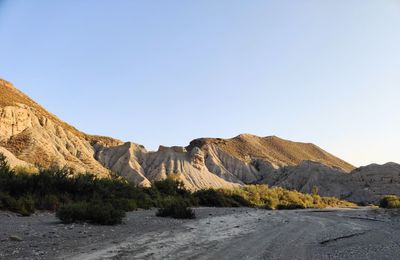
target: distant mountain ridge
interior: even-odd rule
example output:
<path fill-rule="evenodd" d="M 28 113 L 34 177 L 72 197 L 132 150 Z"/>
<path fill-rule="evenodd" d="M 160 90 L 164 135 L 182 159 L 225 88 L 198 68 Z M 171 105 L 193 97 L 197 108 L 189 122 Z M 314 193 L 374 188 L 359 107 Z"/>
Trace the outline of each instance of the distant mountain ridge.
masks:
<path fill-rule="evenodd" d="M 103 176 L 109 176 L 110 172 L 121 175 L 130 181 L 142 185 L 149 185 L 154 181 L 173 176 L 182 180 L 188 188 L 194 190 L 204 188 L 234 187 L 238 185 L 261 183 L 287 187 L 311 193 L 314 186 L 319 186 L 322 194 L 342 198 L 346 197 L 358 201 L 374 201 L 386 191 L 380 189 L 380 182 L 383 189 L 396 192 L 400 167 L 372 166 L 356 169 L 350 164 L 325 151 L 314 144 L 289 141 L 275 136 L 261 137 L 249 134 L 242 134 L 231 139 L 211 138 L 194 139 L 187 147 L 160 147 L 158 151 L 149 152 L 141 145 L 130 142 L 123 142 L 114 138 L 90 135 L 82 132 L 53 115 L 5 80 L 0 80 L 0 152 L 6 155 L 12 165 L 40 165 L 44 167 L 56 166 L 61 167 L 67 166 L 79 172 L 90 172 Z M 374 191 L 368 191 L 373 185 Z"/>

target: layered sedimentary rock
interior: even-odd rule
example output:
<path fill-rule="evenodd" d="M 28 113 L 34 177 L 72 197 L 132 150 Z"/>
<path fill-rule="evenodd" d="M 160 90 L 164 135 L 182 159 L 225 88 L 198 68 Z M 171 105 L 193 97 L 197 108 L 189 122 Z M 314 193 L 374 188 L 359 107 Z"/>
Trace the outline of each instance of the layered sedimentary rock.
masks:
<path fill-rule="evenodd" d="M 55 166 L 62 167 L 66 166 L 74 169 L 79 172 L 84 172 L 89 171 L 104 176 L 108 176 L 108 170 L 93 158 L 94 150 L 92 144 L 97 142 L 104 143 L 109 139 L 100 137 L 98 141 L 95 137 L 84 134 L 67 124 L 48 112 L 28 97 L 20 92 L 9 83 L 5 81 L 0 81 L 0 146 L 6 149 L 20 160 L 43 167 Z M 121 143 L 115 140 L 110 139 L 110 142 Z"/>
<path fill-rule="evenodd" d="M 230 139 L 199 139 L 192 141 L 188 147 L 167 147 L 161 146 L 157 152 L 148 152 L 143 146 L 131 143 L 126 143 L 120 146 L 110 147 L 95 146 L 96 150 L 95 158 L 105 166 L 120 175 L 134 182 L 147 185 L 154 180 L 161 180 L 170 175 L 180 177 L 189 188 L 194 189 L 209 187 L 231 187 L 235 184 L 250 184 L 259 183 L 266 179 L 270 179 L 284 166 L 296 165 L 304 160 L 313 159 L 317 161 L 324 162 L 343 171 L 354 167 L 328 153 L 314 145 L 287 141 L 276 137 L 267 137 L 263 138 L 246 134 Z"/>
<path fill-rule="evenodd" d="M 332 155 L 313 144 L 288 141 L 274 136 L 260 137 L 248 134 L 243 134 L 230 139 L 212 138 L 202 138 L 194 140 L 186 147 L 161 147 L 156 151 L 148 151 L 141 145 L 130 142 L 125 143 L 113 138 L 89 135 L 78 130 L 47 111 L 8 82 L 0 79 L 0 153 L 6 155 L 12 167 L 19 165 L 30 168 L 31 165 L 69 167 L 79 172 L 91 172 L 101 176 L 108 176 L 112 173 L 119 175 L 136 184 L 148 186 L 154 181 L 172 176 L 183 181 L 187 187 L 193 190 L 204 188 L 234 187 L 239 185 L 260 183 L 289 188 L 309 193 L 318 191 L 320 195 L 333 196 L 358 202 L 377 202 L 384 194 L 400 194 L 400 166 L 393 163 L 382 165 L 372 165 L 356 169 L 348 163 Z"/>
<path fill-rule="evenodd" d="M 236 186 L 237 184 L 227 181 L 209 171 L 204 162 L 204 153 L 199 149 L 194 149 L 188 153 L 184 147 L 172 147 L 170 148 L 161 146 L 157 152 L 147 152 L 143 146 L 131 143 L 126 143 L 120 146 L 106 148 L 102 147 L 97 147 L 96 159 L 114 172 L 136 183 L 147 186 L 153 181 L 165 179 L 169 176 L 182 180 L 187 188 L 194 190 L 203 188 L 216 187 L 223 187 L 227 188 Z"/>

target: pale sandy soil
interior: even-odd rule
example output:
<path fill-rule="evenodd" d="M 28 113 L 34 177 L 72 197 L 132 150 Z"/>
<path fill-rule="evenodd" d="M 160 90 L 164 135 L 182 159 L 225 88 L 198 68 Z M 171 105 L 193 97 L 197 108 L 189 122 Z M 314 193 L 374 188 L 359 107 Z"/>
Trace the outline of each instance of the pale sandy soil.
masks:
<path fill-rule="evenodd" d="M 310 210 L 288 211 L 270 211 L 244 208 L 230 209 L 198 208 L 196 212 L 198 218 L 194 220 L 175 220 L 154 217 L 155 211 L 141 211 L 129 213 L 123 225 L 110 227 L 83 225 L 62 225 L 51 213 L 42 213 L 26 218 L 16 216 L 10 213 L 0 212 L 0 259 L 397 259 L 400 255 L 400 212 L 370 209 L 365 208 L 354 210 Z M 13 241 L 9 239 L 14 235 L 20 237 L 23 241 Z"/>

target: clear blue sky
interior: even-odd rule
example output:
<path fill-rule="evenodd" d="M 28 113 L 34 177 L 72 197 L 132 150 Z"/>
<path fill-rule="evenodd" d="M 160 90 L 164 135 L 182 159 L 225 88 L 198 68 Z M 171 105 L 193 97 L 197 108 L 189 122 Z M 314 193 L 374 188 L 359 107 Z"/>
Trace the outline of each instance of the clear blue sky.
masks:
<path fill-rule="evenodd" d="M 231 137 L 241 133 L 251 133 L 263 136 L 274 135 L 293 140 L 312 142 L 356 165 L 363 165 L 374 162 L 400 161 L 400 1 L 396 0 L 302 0 L 296 1 L 240 0 L 201 0 L 195 1 L 157 0 L 0 0 L 0 77 L 8 80 L 64 120 L 88 133 L 106 135 L 143 144 L 149 149 L 155 149 L 160 145 L 187 145 L 191 139 L 199 137 Z"/>

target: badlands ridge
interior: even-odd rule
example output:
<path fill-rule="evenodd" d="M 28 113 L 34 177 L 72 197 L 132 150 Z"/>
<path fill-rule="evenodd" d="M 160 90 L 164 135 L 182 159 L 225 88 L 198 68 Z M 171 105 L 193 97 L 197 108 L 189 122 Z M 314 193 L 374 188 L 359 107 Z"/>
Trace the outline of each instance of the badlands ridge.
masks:
<path fill-rule="evenodd" d="M 265 183 L 274 186 L 280 186 L 308 193 L 318 190 L 321 196 L 332 196 L 360 203 L 376 203 L 383 195 L 392 194 L 400 195 L 400 165 L 393 163 L 382 165 L 373 165 L 357 168 L 325 151 L 313 144 L 288 141 L 274 136 L 265 137 L 243 134 L 231 139 L 203 138 L 194 140 L 186 147 L 161 147 L 156 152 L 148 151 L 141 145 L 130 142 L 123 142 L 114 138 L 89 135 L 60 120 L 5 80 L 0 80 L 0 152 L 6 156 L 11 166 L 29 167 L 35 165 L 43 167 L 57 166 L 62 167 L 67 166 L 79 172 L 91 172 L 106 178 L 111 172 L 139 185 L 150 185 L 152 181 L 164 179 L 169 175 L 181 179 L 187 187 L 193 190 L 211 187 L 216 188 L 223 187 L 227 188 L 247 184 Z"/>

